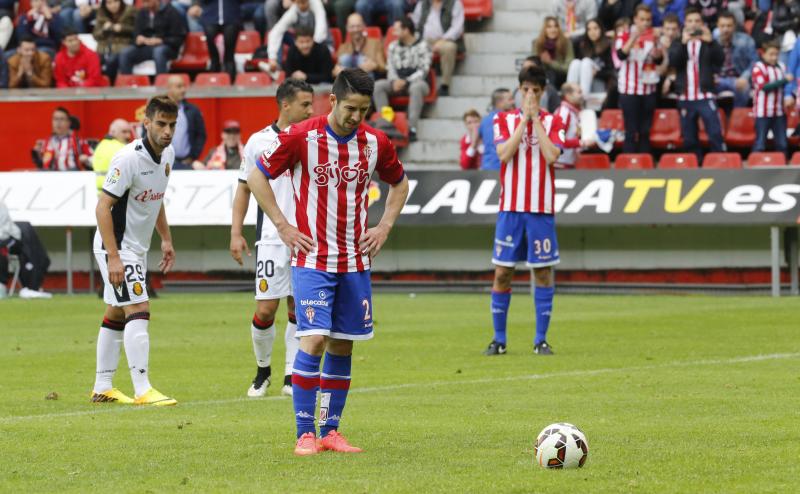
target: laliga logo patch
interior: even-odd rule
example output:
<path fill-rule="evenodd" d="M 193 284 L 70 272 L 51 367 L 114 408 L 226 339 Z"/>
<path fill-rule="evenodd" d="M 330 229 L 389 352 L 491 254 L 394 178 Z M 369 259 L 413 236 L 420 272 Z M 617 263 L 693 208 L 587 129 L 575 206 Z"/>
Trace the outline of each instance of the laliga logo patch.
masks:
<path fill-rule="evenodd" d="M 267 280 L 262 278 L 259 282 L 259 290 L 262 294 L 263 293 L 267 292 L 268 288 L 268 285 Z"/>
<path fill-rule="evenodd" d="M 276 138 L 269 146 L 264 152 L 263 155 L 264 161 L 272 155 L 277 149 L 280 145 L 280 140 Z"/>
<path fill-rule="evenodd" d="M 381 192 L 380 188 L 374 181 L 370 181 L 368 188 L 368 207 L 370 207 L 381 199 Z"/>
<path fill-rule="evenodd" d="M 112 185 L 117 183 L 121 176 L 121 172 L 119 168 L 114 168 L 114 169 L 108 176 L 106 180 L 106 184 L 111 185 Z"/>
<path fill-rule="evenodd" d="M 138 296 L 142 295 L 143 291 L 143 287 L 140 282 L 135 282 L 133 285 L 132 290 L 134 294 L 134 295 Z"/>
<path fill-rule="evenodd" d="M 313 307 L 309 306 L 305 309 L 305 313 L 307 320 L 308 318 L 309 323 L 313 323 L 313 322 L 315 315 L 315 310 Z"/>

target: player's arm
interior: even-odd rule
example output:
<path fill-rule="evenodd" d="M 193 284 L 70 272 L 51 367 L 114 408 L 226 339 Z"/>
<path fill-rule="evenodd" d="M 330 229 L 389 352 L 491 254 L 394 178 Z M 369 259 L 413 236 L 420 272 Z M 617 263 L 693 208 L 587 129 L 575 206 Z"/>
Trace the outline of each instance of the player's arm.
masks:
<path fill-rule="evenodd" d="M 248 174 L 248 185 L 258 204 L 275 226 L 282 241 L 293 250 L 296 249 L 304 253 L 310 252 L 314 247 L 313 239 L 302 233 L 295 227 L 290 224 L 278 205 L 272 188 L 266 175 L 259 168 L 255 168 Z"/>
<path fill-rule="evenodd" d="M 362 238 L 359 247 L 363 253 L 369 253 L 370 257 L 375 257 L 379 252 L 386 241 L 390 232 L 407 200 L 409 189 L 408 177 L 404 175 L 400 182 L 391 185 L 387 198 L 384 213 L 380 221 L 374 228 L 368 229 L 366 233 Z"/>
<path fill-rule="evenodd" d="M 233 201 L 233 206 L 231 230 L 230 249 L 231 256 L 240 266 L 243 265 L 242 256 L 242 251 L 246 252 L 247 256 L 251 256 L 248 244 L 242 233 L 244 220 L 248 209 L 250 197 L 250 190 L 246 181 L 239 180 Z"/>
<path fill-rule="evenodd" d="M 124 268 L 121 261 L 117 247 L 112 218 L 111 210 L 118 200 L 118 198 L 107 193 L 103 193 L 99 196 L 95 212 L 100 235 L 107 254 L 108 262 L 108 273 L 109 281 L 112 286 L 119 286 L 123 283 Z"/>
<path fill-rule="evenodd" d="M 554 163 L 561 153 L 561 149 L 553 143 L 544 128 L 541 122 L 538 118 L 534 118 L 533 123 L 534 131 L 537 137 L 540 149 L 548 165 Z M 552 125 L 557 125 L 557 118 L 556 116 Z"/>
<path fill-rule="evenodd" d="M 520 124 L 516 128 L 507 141 L 498 144 L 496 150 L 501 162 L 508 164 L 518 150 L 528 122 L 530 119 L 528 115 L 523 111 Z"/>
<path fill-rule="evenodd" d="M 164 274 L 168 273 L 174 264 L 175 258 L 175 252 L 172 242 L 171 231 L 167 219 L 164 205 L 162 201 L 155 227 L 161 238 L 161 242 L 162 260 L 160 261 L 158 266 L 162 273 Z"/>

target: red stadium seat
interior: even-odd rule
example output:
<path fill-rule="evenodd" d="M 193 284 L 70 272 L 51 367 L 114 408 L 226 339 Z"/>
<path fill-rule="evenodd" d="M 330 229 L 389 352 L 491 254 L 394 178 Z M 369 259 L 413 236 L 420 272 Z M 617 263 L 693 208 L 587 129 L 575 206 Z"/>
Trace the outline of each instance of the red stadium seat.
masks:
<path fill-rule="evenodd" d="M 673 109 L 657 109 L 654 113 L 650 136 L 651 145 L 658 149 L 673 149 L 681 147 L 682 143 L 680 120 L 680 116 L 677 110 Z"/>
<path fill-rule="evenodd" d="M 789 163 L 789 165 L 794 166 L 800 165 L 800 151 L 798 151 L 793 154 Z"/>
<path fill-rule="evenodd" d="M 698 137 L 701 145 L 708 147 L 709 145 L 709 141 L 708 136 L 706 132 L 704 122 L 700 118 L 698 126 Z M 718 109 L 721 127 L 721 133 L 724 140 L 727 132 L 727 122 L 725 113 L 722 109 Z"/>
<path fill-rule="evenodd" d="M 252 54 L 261 44 L 259 33 L 256 31 L 240 31 L 237 40 L 235 51 L 235 53 L 244 54 Z"/>
<path fill-rule="evenodd" d="M 188 74 L 182 73 L 163 73 L 156 76 L 154 85 L 157 87 L 165 87 L 170 76 L 179 76 L 184 79 L 184 81 L 187 87 L 191 85 L 191 80 Z"/>
<path fill-rule="evenodd" d="M 189 32 L 184 43 L 182 55 L 171 64 L 171 70 L 178 71 L 196 72 L 206 70 L 209 63 L 209 57 L 205 34 L 197 32 Z"/>
<path fill-rule="evenodd" d="M 151 86 L 149 76 L 144 75 L 124 74 L 118 74 L 115 83 L 115 87 L 128 87 L 130 88 L 143 87 Z"/>
<path fill-rule="evenodd" d="M 747 163 L 749 167 L 774 166 L 786 166 L 786 158 L 784 154 L 780 152 L 752 152 L 747 159 Z"/>
<path fill-rule="evenodd" d="M 100 87 L 109 87 L 111 86 L 111 82 L 108 76 L 104 75 L 102 75 L 102 86 Z"/>
<path fill-rule="evenodd" d="M 665 153 L 660 159 L 658 165 L 658 169 L 677 169 L 698 168 L 698 161 L 696 155 L 692 153 Z"/>
<path fill-rule="evenodd" d="M 395 116 L 393 124 L 402 136 L 401 138 L 393 138 L 392 141 L 395 146 L 399 148 L 407 147 L 409 143 L 409 126 L 406 112 L 395 112 Z M 379 112 L 374 112 L 370 120 L 371 121 L 377 121 L 381 116 Z"/>
<path fill-rule="evenodd" d="M 643 169 L 654 169 L 653 157 L 649 154 L 639 153 L 633 154 L 635 153 L 625 154 L 624 153 L 617 156 L 614 165 L 614 169 L 640 170 Z"/>
<path fill-rule="evenodd" d="M 795 106 L 791 110 L 786 113 L 787 117 L 787 129 L 796 129 L 800 123 L 800 114 Z M 788 143 L 793 147 L 800 146 L 800 135 L 796 134 L 792 134 L 788 139 Z"/>
<path fill-rule="evenodd" d="M 755 117 L 751 108 L 734 108 L 730 118 L 728 129 L 725 136 L 725 141 L 729 146 L 741 148 L 747 148 L 751 147 L 756 138 L 755 127 Z"/>
<path fill-rule="evenodd" d="M 592 153 L 590 154 L 579 154 L 575 166 L 576 169 L 583 169 L 606 170 L 611 168 L 610 157 L 604 153 Z"/>
<path fill-rule="evenodd" d="M 394 29 L 390 28 L 391 29 L 388 29 L 385 37 L 384 38 L 384 46 L 385 56 L 388 57 L 388 53 L 389 47 L 390 44 L 397 39 L 397 38 L 394 32 Z"/>
<path fill-rule="evenodd" d="M 742 168 L 742 163 L 741 156 L 737 153 L 708 153 L 704 158 L 702 167 L 705 169 L 738 169 Z"/>
<path fill-rule="evenodd" d="M 235 80 L 235 85 L 245 87 L 263 87 L 271 85 L 272 81 L 269 75 L 263 72 L 244 72 L 242 73 L 238 73 Z"/>
<path fill-rule="evenodd" d="M 333 50 L 334 54 L 337 53 L 339 48 L 342 43 L 342 34 L 339 28 L 333 27 L 328 30 L 333 43 Z"/>
<path fill-rule="evenodd" d="M 196 78 L 193 85 L 195 87 L 226 87 L 231 85 L 231 80 L 229 74 L 221 72 L 217 73 L 200 73 Z"/>
<path fill-rule="evenodd" d="M 491 18 L 493 14 L 493 0 L 463 0 L 464 11 L 466 20 L 475 21 L 479 21 L 487 18 Z"/>
<path fill-rule="evenodd" d="M 430 68 L 428 79 L 430 90 L 428 94 L 424 99 L 425 103 L 434 103 L 438 97 L 436 76 L 434 70 Z M 409 96 L 392 96 L 390 99 L 390 104 L 393 108 L 402 107 L 407 107 L 409 103 Z"/>
<path fill-rule="evenodd" d="M 618 109 L 607 109 L 602 111 L 597 127 L 599 129 L 605 129 L 616 130 L 624 133 L 624 124 L 622 111 Z M 622 141 L 615 142 L 615 147 L 620 148 L 622 147 Z"/>

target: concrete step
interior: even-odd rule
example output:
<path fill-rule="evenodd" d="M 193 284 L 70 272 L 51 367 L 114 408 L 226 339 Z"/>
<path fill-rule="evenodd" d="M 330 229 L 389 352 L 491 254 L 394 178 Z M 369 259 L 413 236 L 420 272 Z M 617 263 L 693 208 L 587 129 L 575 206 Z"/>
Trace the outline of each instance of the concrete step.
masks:
<path fill-rule="evenodd" d="M 493 4 L 495 13 L 505 11 L 528 11 L 549 12 L 551 8 L 551 2 L 543 0 L 494 0 Z"/>
<path fill-rule="evenodd" d="M 472 108 L 476 109 L 483 113 L 487 105 L 488 100 L 486 95 L 481 96 L 438 97 L 436 104 L 427 109 L 425 115 L 427 118 L 446 119 L 460 119 L 464 112 Z"/>
<path fill-rule="evenodd" d="M 525 36 L 520 34 L 503 32 L 481 32 L 479 33 L 465 33 L 464 38 L 467 51 L 467 57 L 479 53 L 490 53 L 499 54 L 511 52 L 526 52 L 531 50 L 532 37 Z"/>
<path fill-rule="evenodd" d="M 533 39 L 534 35 L 540 31 L 544 17 L 547 15 L 547 11 L 535 10 L 537 11 L 496 11 L 485 27 L 485 32 L 510 32 L 525 33 L 529 38 L 529 42 Z M 549 2 L 542 0 L 540 2 L 549 6 Z M 532 0 L 532 3 L 539 3 L 539 0 Z"/>
<path fill-rule="evenodd" d="M 488 105 L 491 92 L 498 88 L 503 87 L 513 90 L 518 85 L 517 78 L 513 76 L 503 76 L 499 75 L 487 76 L 463 75 L 455 75 L 450 90 L 451 96 L 483 96 L 486 100 L 486 105 Z M 484 108 L 476 108 L 481 112 Z"/>
<path fill-rule="evenodd" d="M 418 141 L 412 143 L 401 152 L 401 161 L 406 162 L 414 163 L 419 162 L 434 163 L 432 162 L 458 163 L 460 154 L 460 147 L 458 141 Z"/>
<path fill-rule="evenodd" d="M 523 60 L 531 53 L 528 52 L 517 52 L 491 55 L 487 54 L 472 54 L 466 57 L 458 68 L 458 74 L 465 75 L 476 75 L 480 76 L 491 75 L 502 75 L 509 76 L 517 73 Z"/>
<path fill-rule="evenodd" d="M 463 122 L 459 119 L 449 119 L 428 118 L 420 120 L 417 136 L 420 141 L 459 141 L 465 132 Z"/>

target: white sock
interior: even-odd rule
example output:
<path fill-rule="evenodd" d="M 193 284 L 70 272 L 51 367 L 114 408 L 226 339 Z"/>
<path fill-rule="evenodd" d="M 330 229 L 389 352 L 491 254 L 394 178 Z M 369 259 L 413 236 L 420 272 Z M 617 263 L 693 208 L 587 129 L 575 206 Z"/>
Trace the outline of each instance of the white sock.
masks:
<path fill-rule="evenodd" d="M 149 350 L 148 319 L 134 319 L 126 322 L 124 334 L 124 345 L 136 397 L 141 396 L 151 388 L 148 372 Z"/>
<path fill-rule="evenodd" d="M 297 328 L 297 323 L 287 322 L 285 333 L 285 345 L 286 349 L 285 360 L 285 375 L 292 375 L 295 358 L 298 350 L 299 349 L 300 339 L 295 336 Z"/>
<path fill-rule="evenodd" d="M 275 328 L 274 321 L 269 321 L 269 326 L 263 329 L 257 327 L 255 319 L 251 327 L 252 338 L 254 351 L 258 367 L 267 367 L 271 365 L 271 358 L 275 334 Z"/>
<path fill-rule="evenodd" d="M 93 390 L 96 393 L 107 391 L 113 388 L 112 380 L 117 369 L 121 351 L 121 346 L 123 339 L 123 331 L 110 329 L 101 325 L 99 332 L 97 342 L 96 379 Z"/>

